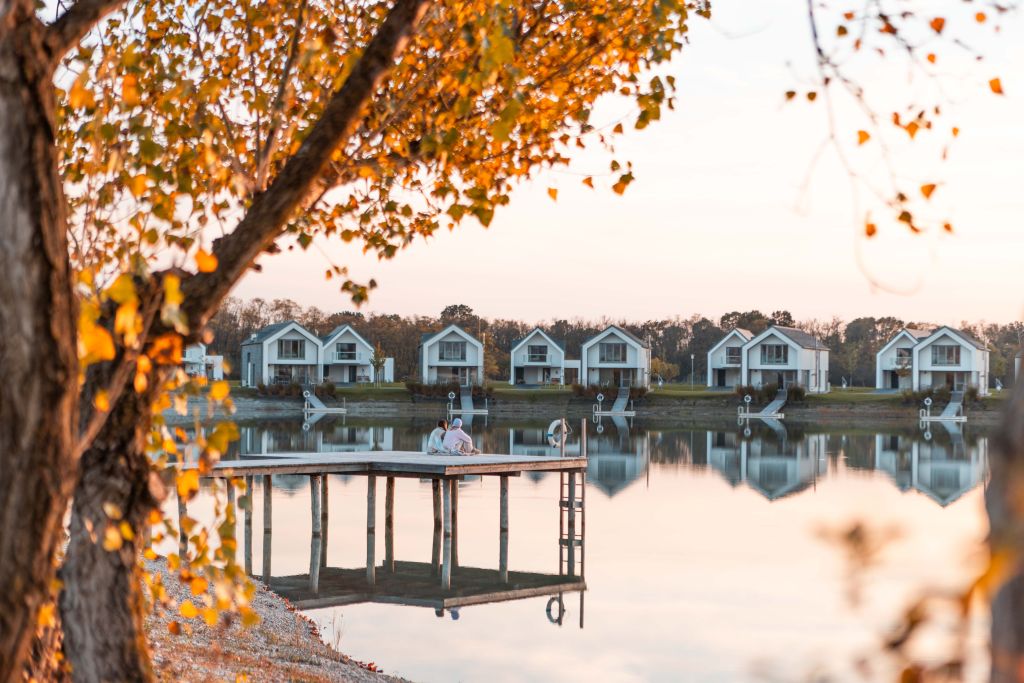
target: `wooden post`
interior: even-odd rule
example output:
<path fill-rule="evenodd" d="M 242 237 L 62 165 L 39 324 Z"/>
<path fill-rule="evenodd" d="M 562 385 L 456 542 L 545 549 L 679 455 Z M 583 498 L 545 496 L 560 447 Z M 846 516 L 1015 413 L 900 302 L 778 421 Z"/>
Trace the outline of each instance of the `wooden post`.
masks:
<path fill-rule="evenodd" d="M 458 479 L 454 479 L 450 481 L 451 495 L 451 544 L 452 548 L 451 553 L 451 563 L 453 568 L 459 567 L 458 554 L 458 512 L 459 500 Z"/>
<path fill-rule="evenodd" d="M 183 518 L 187 515 L 187 510 L 185 501 L 181 494 L 178 492 L 177 499 L 179 538 L 179 554 L 182 564 L 187 564 L 188 536 L 184 529 L 182 523 Z"/>
<path fill-rule="evenodd" d="M 231 529 L 233 537 L 236 542 L 234 554 L 237 558 L 237 541 L 238 535 L 237 533 L 238 527 L 235 484 L 233 479 L 229 477 L 225 479 L 227 486 L 227 506 L 226 515 L 230 511 L 232 520 Z"/>
<path fill-rule="evenodd" d="M 453 482 L 450 478 L 444 478 L 443 483 L 443 556 L 441 575 L 441 589 L 448 590 L 451 586 L 452 562 L 452 504 L 453 498 L 452 494 Z"/>
<path fill-rule="evenodd" d="M 321 517 L 322 543 L 320 556 L 321 560 L 321 567 L 327 567 L 328 529 L 328 507 L 329 503 L 328 492 L 328 475 L 325 473 L 321 478 Z"/>
<path fill-rule="evenodd" d="M 395 478 L 391 476 L 386 477 L 385 498 L 385 562 L 386 570 L 390 573 L 394 573 L 395 569 L 394 548 L 394 516 Z"/>
<path fill-rule="evenodd" d="M 270 581 L 271 571 L 272 529 L 272 475 L 263 475 L 263 551 L 263 582 L 269 585 Z"/>
<path fill-rule="evenodd" d="M 433 516 L 434 520 L 432 552 L 432 574 L 436 576 L 440 574 L 441 560 L 442 530 L 442 499 L 441 490 L 442 488 L 440 479 L 432 479 Z"/>
<path fill-rule="evenodd" d="M 576 471 L 568 471 L 568 483 L 567 540 L 568 544 L 567 559 L 567 574 L 571 577 L 575 576 L 576 502 Z"/>
<path fill-rule="evenodd" d="M 581 455 L 584 459 L 588 457 L 587 448 L 587 418 L 581 418 L 581 430 L 580 434 L 581 444 Z"/>
<path fill-rule="evenodd" d="M 560 458 L 563 459 L 565 458 L 567 435 L 567 422 L 564 416 L 561 420 L 561 427 L 560 450 Z"/>
<path fill-rule="evenodd" d="M 508 504 L 509 492 L 509 479 L 507 475 L 500 476 L 500 536 L 499 565 L 499 579 L 506 584 L 508 581 L 508 548 L 509 526 Z"/>
<path fill-rule="evenodd" d="M 311 475 L 310 479 L 312 532 L 311 537 L 310 564 L 310 589 L 314 594 L 318 593 L 319 576 L 321 564 L 322 538 L 321 481 L 321 475 Z"/>
<path fill-rule="evenodd" d="M 372 585 L 375 583 L 375 517 L 376 495 L 376 477 L 370 474 L 367 478 L 368 485 L 367 492 L 367 536 L 366 559 L 366 574 L 367 582 Z"/>
<path fill-rule="evenodd" d="M 245 478 L 246 484 L 246 499 L 247 503 L 243 511 L 243 530 L 245 550 L 244 553 L 244 563 L 245 571 L 248 576 L 252 576 L 252 540 L 253 536 L 252 531 L 252 520 L 254 500 L 254 476 L 248 476 Z"/>

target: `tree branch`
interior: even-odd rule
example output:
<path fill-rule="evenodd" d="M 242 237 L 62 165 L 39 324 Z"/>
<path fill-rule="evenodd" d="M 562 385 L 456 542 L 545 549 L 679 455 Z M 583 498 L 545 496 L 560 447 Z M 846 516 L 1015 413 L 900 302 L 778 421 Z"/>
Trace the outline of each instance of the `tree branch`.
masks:
<path fill-rule="evenodd" d="M 256 196 L 245 216 L 232 233 L 215 241 L 212 249 L 219 262 L 214 272 L 194 274 L 183 282 L 182 289 L 185 299 L 182 307 L 192 329 L 200 329 L 255 258 L 277 238 L 330 162 L 335 152 L 354 132 L 363 110 L 384 77 L 388 74 L 431 0 L 396 0 L 389 14 L 372 39 L 351 74 L 329 101 L 323 113 L 294 156 L 290 158 L 266 191 Z"/>
<path fill-rule="evenodd" d="M 54 64 L 78 43 L 103 17 L 119 8 L 127 0 L 78 0 L 53 23 L 47 29 L 46 43 L 51 55 L 51 59 Z"/>

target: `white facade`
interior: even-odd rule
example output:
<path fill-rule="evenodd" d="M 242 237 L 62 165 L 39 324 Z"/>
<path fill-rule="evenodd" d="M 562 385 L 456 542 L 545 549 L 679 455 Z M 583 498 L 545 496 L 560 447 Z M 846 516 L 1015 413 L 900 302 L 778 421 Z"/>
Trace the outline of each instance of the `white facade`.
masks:
<path fill-rule="evenodd" d="M 913 350 L 921 341 L 930 335 L 932 331 L 904 328 L 893 337 L 887 344 L 882 347 L 876 355 L 876 389 L 909 390 L 913 388 L 914 361 Z"/>
<path fill-rule="evenodd" d="M 801 386 L 808 393 L 827 393 L 830 388 L 828 380 L 829 362 L 829 350 L 810 334 L 794 328 L 773 326 L 749 340 L 742 348 L 741 375 L 744 384 L 758 387 L 775 384 L 780 387 Z"/>
<path fill-rule="evenodd" d="M 260 384 L 319 384 L 322 363 L 320 339 L 293 320 L 269 326 L 254 335 L 242 345 L 242 362 L 241 373 L 243 386 L 256 386 Z"/>
<path fill-rule="evenodd" d="M 628 386 L 650 388 L 651 350 L 647 344 L 625 330 L 612 325 L 582 345 L 580 379 L 581 384 L 595 386 Z"/>
<path fill-rule="evenodd" d="M 969 387 L 976 387 L 980 396 L 989 395 L 989 351 L 983 344 L 961 331 L 946 327 L 940 327 L 913 348 L 912 390 L 917 391 L 945 386 L 953 390 L 963 390 Z"/>
<path fill-rule="evenodd" d="M 377 381 L 377 374 L 372 362 L 376 349 L 360 335 L 349 324 L 338 327 L 322 339 L 322 377 L 324 382 L 331 382 L 335 384 L 369 383 Z M 387 358 L 381 372 L 380 382 L 393 382 L 394 366 L 393 359 Z"/>
<path fill-rule="evenodd" d="M 223 380 L 223 355 L 208 355 L 206 344 L 198 343 L 185 347 L 182 363 L 184 371 L 191 377 L 204 376 L 211 380 Z"/>
<path fill-rule="evenodd" d="M 462 386 L 468 386 L 484 383 L 484 348 L 482 343 L 453 323 L 440 332 L 430 335 L 425 335 L 420 345 L 419 354 L 421 381 L 426 384 L 456 383 Z"/>
<path fill-rule="evenodd" d="M 743 384 L 742 377 L 742 347 L 754 336 L 750 331 L 740 328 L 734 328 L 719 341 L 708 353 L 707 387 L 733 388 Z"/>
<path fill-rule="evenodd" d="M 565 349 L 539 328 L 535 328 L 512 347 L 510 355 L 510 375 L 509 384 L 514 385 L 527 385 L 566 384 Z"/>

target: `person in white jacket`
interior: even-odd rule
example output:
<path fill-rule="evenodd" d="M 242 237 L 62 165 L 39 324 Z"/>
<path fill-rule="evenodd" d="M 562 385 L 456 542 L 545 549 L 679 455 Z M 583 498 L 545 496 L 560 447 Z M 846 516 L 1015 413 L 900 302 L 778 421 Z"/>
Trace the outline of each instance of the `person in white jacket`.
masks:
<path fill-rule="evenodd" d="M 464 455 L 473 455 L 481 453 L 474 447 L 472 439 L 466 432 L 462 430 L 462 420 L 457 418 L 452 421 L 450 428 L 444 436 L 443 445 L 447 451 Z"/>
<path fill-rule="evenodd" d="M 447 420 L 439 420 L 437 426 L 430 434 L 428 439 L 427 450 L 427 454 L 448 454 L 444 446 L 444 439 L 448 426 Z"/>

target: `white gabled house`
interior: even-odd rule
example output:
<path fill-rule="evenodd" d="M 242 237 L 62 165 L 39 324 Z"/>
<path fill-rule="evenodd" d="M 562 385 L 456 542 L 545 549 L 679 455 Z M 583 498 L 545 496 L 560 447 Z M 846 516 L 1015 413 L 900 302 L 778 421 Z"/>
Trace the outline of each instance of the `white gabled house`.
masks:
<path fill-rule="evenodd" d="M 241 382 L 243 386 L 256 386 L 260 384 L 319 384 L 322 364 L 320 339 L 297 322 L 292 320 L 267 326 L 252 335 L 241 347 Z"/>
<path fill-rule="evenodd" d="M 457 325 L 452 324 L 439 332 L 423 335 L 419 348 L 419 358 L 421 381 L 425 384 L 454 383 L 465 386 L 484 383 L 484 347 L 482 343 Z"/>
<path fill-rule="evenodd" d="M 913 347 L 912 390 L 917 391 L 945 386 L 953 390 L 964 390 L 969 387 L 977 387 L 980 396 L 989 395 L 989 351 L 985 344 L 967 333 L 944 325 Z"/>
<path fill-rule="evenodd" d="M 529 385 L 566 384 L 566 357 L 564 345 L 556 341 L 539 328 L 534 328 L 529 334 L 513 343 L 510 354 L 510 385 Z"/>
<path fill-rule="evenodd" d="M 627 331 L 613 324 L 583 344 L 581 352 L 581 363 L 580 378 L 583 385 L 600 386 L 626 386 L 650 388 L 651 352 L 648 344 Z"/>
<path fill-rule="evenodd" d="M 932 334 L 931 330 L 903 328 L 876 353 L 876 389 L 909 390 L 913 387 L 914 354 L 913 350 L 921 341 Z"/>
<path fill-rule="evenodd" d="M 742 348 L 741 373 L 742 383 L 758 387 L 775 384 L 781 387 L 801 386 L 807 393 L 827 393 L 830 388 L 828 380 L 829 362 L 829 349 L 811 334 L 794 328 L 773 325 L 749 340 Z"/>
<path fill-rule="evenodd" d="M 351 326 L 346 324 L 337 327 L 321 339 L 322 353 L 322 377 L 324 382 L 331 382 L 336 384 L 372 383 L 378 379 L 372 362 L 376 349 Z M 384 382 L 392 382 L 394 374 L 394 358 L 386 358 L 382 368 L 380 380 Z"/>
<path fill-rule="evenodd" d="M 204 376 L 211 380 L 223 380 L 223 356 L 207 354 L 207 344 L 197 343 L 185 347 L 182 363 L 185 373 L 191 377 Z"/>
<path fill-rule="evenodd" d="M 742 347 L 755 336 L 750 331 L 740 328 L 732 328 L 708 353 L 707 387 L 733 388 L 742 384 Z"/>

